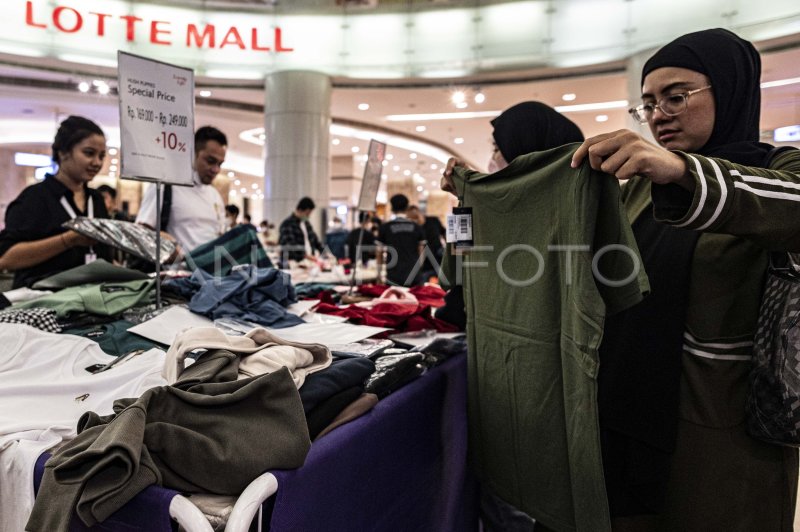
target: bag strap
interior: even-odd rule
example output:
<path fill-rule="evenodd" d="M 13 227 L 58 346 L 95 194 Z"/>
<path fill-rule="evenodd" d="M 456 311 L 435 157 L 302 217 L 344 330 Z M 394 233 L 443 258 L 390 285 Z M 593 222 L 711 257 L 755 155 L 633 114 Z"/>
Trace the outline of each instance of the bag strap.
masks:
<path fill-rule="evenodd" d="M 769 269 L 774 272 L 782 273 L 794 276 L 798 275 L 797 271 L 793 265 L 793 261 L 791 257 L 787 252 L 777 251 L 771 251 L 769 255 Z M 770 168 L 775 157 L 779 154 L 786 151 L 797 149 L 791 146 L 774 146 L 768 153 L 765 159 L 764 168 Z"/>
<path fill-rule="evenodd" d="M 162 207 L 160 215 L 161 221 L 161 229 L 165 232 L 170 219 L 172 199 L 172 185 L 166 183 L 163 190 L 163 196 Z"/>

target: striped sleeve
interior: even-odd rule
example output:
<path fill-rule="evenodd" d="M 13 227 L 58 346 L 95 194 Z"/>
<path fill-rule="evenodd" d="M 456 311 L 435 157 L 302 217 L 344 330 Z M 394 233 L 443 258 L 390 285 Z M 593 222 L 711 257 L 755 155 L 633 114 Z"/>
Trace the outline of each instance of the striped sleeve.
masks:
<path fill-rule="evenodd" d="M 652 185 L 652 195 L 656 220 L 675 226 L 701 231 L 735 235 L 751 239 L 767 249 L 790 251 L 800 251 L 800 150 L 792 150 L 778 154 L 771 169 L 747 167 L 716 158 L 710 158 L 694 154 L 674 152 L 685 159 L 695 183 L 695 192 L 690 192 L 675 185 Z"/>

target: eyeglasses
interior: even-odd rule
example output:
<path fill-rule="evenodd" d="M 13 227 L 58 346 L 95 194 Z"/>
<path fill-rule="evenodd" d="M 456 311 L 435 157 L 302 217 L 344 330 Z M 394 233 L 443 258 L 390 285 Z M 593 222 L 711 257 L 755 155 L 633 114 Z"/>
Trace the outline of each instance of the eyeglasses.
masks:
<path fill-rule="evenodd" d="M 686 111 L 688 107 L 688 100 L 690 96 L 697 93 L 711 88 L 711 84 L 704 87 L 680 93 L 672 94 L 667 96 L 656 103 L 644 103 L 630 109 L 628 111 L 632 116 L 636 120 L 641 124 L 647 123 L 652 117 L 656 109 L 659 109 L 663 114 L 671 117 L 679 115 Z"/>

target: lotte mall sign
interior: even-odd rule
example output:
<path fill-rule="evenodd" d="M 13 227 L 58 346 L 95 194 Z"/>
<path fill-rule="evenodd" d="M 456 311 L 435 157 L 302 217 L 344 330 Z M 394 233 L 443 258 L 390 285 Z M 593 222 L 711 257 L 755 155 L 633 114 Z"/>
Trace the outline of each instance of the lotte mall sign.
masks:
<path fill-rule="evenodd" d="M 699 10 L 696 0 L 671 0 L 669 9 L 663 9 L 662 0 L 561 0 L 555 3 L 542 0 L 518 1 L 466 7 L 403 5 L 393 12 L 383 8 L 340 8 L 312 14 L 292 11 L 290 2 L 283 8 L 236 6 L 224 9 L 176 7 L 164 0 L 161 4 L 128 0 L 4 0 L 0 28 L 0 62 L 4 56 L 49 57 L 68 63 L 115 67 L 118 49 L 190 68 L 199 76 L 254 80 L 277 70 L 301 69 L 354 78 L 458 77 L 481 73 L 549 67 L 574 67 L 623 59 L 634 53 L 658 46 L 685 32 L 719 26 L 731 28 L 744 37 L 756 41 L 797 33 L 791 22 L 800 16 L 799 0 L 771 0 L 768 11 L 754 2 L 742 2 L 734 13 L 729 10 L 729 0 L 705 0 Z"/>

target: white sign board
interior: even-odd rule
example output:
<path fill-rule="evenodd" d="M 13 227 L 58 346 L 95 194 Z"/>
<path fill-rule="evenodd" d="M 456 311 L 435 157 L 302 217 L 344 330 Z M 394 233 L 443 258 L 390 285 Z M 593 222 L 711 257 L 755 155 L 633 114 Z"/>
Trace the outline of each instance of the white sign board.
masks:
<path fill-rule="evenodd" d="M 124 178 L 192 186 L 192 167 L 194 136 L 194 74 L 191 70 L 119 51 L 118 56 L 118 88 L 120 108 L 121 174 Z"/>
<path fill-rule="evenodd" d="M 383 163 L 386 153 L 386 144 L 372 139 L 369 144 L 367 161 L 365 165 L 358 206 L 358 209 L 362 211 L 374 211 L 376 208 L 376 200 L 381 181 L 381 176 L 383 172 Z"/>

